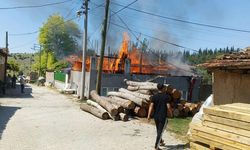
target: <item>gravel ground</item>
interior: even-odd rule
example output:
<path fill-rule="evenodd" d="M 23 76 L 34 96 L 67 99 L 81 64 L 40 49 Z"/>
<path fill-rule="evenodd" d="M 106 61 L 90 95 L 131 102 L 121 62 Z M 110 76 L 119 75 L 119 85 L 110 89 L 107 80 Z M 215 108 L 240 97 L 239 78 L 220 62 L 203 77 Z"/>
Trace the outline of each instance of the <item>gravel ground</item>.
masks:
<path fill-rule="evenodd" d="M 0 108 L 0 150 L 118 150 L 152 150 L 154 143 L 156 134 L 154 126 L 148 124 L 142 123 L 138 120 L 134 120 L 126 122 L 119 121 L 115 122 L 111 120 L 103 121 L 79 109 L 79 104 L 68 97 L 48 88 L 29 85 L 26 88 L 26 93 L 21 95 L 19 87 L 15 90 L 10 90 L 5 98 L 0 98 L 1 107 Z M 175 138 L 173 134 L 165 132 L 163 136 L 168 146 L 162 148 L 166 150 L 170 150 L 183 149 L 183 142 Z"/>

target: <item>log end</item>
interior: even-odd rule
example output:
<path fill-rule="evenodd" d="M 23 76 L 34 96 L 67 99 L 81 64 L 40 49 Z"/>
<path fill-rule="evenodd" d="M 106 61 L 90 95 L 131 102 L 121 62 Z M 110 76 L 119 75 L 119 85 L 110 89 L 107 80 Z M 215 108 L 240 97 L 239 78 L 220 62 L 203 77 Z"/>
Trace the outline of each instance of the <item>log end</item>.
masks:
<path fill-rule="evenodd" d="M 119 113 L 124 113 L 124 108 L 121 106 L 120 106 L 117 108 L 118 112 Z"/>
<path fill-rule="evenodd" d="M 135 103 L 131 101 L 130 103 L 129 101 L 128 108 L 129 109 L 134 109 L 136 107 Z"/>
<path fill-rule="evenodd" d="M 106 120 L 110 118 L 108 113 L 107 112 L 102 114 L 102 119 L 105 120 Z"/>
<path fill-rule="evenodd" d="M 112 109 L 110 112 L 110 113 L 112 116 L 116 116 L 118 114 L 118 110 L 116 109 Z"/>

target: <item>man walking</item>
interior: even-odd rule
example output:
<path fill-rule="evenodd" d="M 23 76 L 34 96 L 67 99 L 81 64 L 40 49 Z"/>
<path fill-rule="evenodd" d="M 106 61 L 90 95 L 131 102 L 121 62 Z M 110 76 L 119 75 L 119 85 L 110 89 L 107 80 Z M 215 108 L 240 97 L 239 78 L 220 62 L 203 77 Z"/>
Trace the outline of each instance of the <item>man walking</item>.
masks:
<path fill-rule="evenodd" d="M 16 84 L 17 76 L 16 78 L 15 73 L 11 79 L 12 81 L 12 88 L 16 88 Z"/>
<path fill-rule="evenodd" d="M 159 145 L 164 146 L 165 144 L 163 140 L 162 139 L 162 134 L 165 129 L 166 126 L 168 121 L 167 118 L 167 114 L 168 110 L 170 107 L 169 102 L 170 104 L 170 97 L 166 92 L 166 87 L 162 84 L 158 84 L 157 87 L 159 91 L 158 93 L 152 96 L 150 105 L 147 119 L 150 121 L 150 117 L 154 109 L 153 119 L 154 118 L 156 126 L 157 131 L 157 135 L 155 145 L 155 150 L 160 150 Z"/>
<path fill-rule="evenodd" d="M 24 93 L 25 80 L 22 74 L 20 77 L 21 93 Z"/>

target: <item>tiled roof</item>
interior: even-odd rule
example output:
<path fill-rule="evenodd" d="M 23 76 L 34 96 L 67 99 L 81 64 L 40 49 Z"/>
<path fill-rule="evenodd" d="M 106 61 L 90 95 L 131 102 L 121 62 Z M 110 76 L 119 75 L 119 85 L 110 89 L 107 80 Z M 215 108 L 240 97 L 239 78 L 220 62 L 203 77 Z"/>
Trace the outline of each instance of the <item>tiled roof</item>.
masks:
<path fill-rule="evenodd" d="M 217 69 L 250 69 L 250 47 L 248 47 L 246 48 L 240 52 L 236 52 L 228 54 L 226 54 L 214 60 L 198 65 L 198 66 L 206 68 L 210 70 Z"/>

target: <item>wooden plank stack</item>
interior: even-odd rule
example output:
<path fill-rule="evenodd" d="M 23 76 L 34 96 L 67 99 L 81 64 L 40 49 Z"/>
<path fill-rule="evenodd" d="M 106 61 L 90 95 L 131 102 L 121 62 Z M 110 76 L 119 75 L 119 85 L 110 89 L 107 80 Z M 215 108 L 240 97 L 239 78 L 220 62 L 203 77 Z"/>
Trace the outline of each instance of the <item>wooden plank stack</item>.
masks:
<path fill-rule="evenodd" d="M 198 125 L 192 124 L 190 125 L 191 131 L 192 136 L 190 138 L 191 142 L 190 145 L 192 150 L 198 150 L 202 145 L 204 148 L 211 149 L 236 150 L 250 150 L 250 104 L 235 103 L 233 104 L 229 104 L 211 107 L 209 108 L 204 108 L 204 114 L 203 118 L 202 125 Z"/>
<path fill-rule="evenodd" d="M 90 96 L 91 94 L 91 102 L 90 99 L 87 103 L 91 108 L 94 107 L 96 108 L 91 111 L 85 107 L 80 107 L 84 110 L 100 118 L 105 119 L 101 117 L 103 113 L 108 113 L 109 117 L 114 120 L 122 120 L 127 121 L 129 116 L 137 116 L 142 118 L 147 116 L 149 106 L 152 95 L 157 93 L 158 91 L 157 87 L 157 83 L 149 82 L 140 82 L 130 81 L 125 79 L 125 83 L 127 84 L 127 89 L 123 88 L 120 88 L 119 91 L 112 91 L 108 92 L 107 97 L 99 96 L 96 91 L 91 91 Z M 190 115 L 194 115 L 199 109 L 201 105 L 197 104 L 187 103 L 184 101 L 180 101 L 181 95 L 180 91 L 167 84 L 166 85 L 166 91 L 171 97 L 171 104 L 172 108 L 170 111 L 175 115 L 167 117 L 186 117 Z M 97 111 L 98 108 L 99 113 L 94 112 L 92 111 Z"/>

